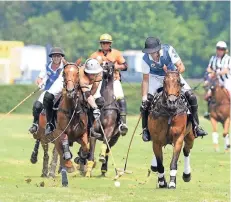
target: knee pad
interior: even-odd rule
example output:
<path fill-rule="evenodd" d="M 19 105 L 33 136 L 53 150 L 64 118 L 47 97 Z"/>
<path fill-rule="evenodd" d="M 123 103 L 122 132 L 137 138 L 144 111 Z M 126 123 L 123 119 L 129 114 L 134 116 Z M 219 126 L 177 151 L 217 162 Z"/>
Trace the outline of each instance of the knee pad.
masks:
<path fill-rule="evenodd" d="M 121 111 L 120 115 L 121 114 L 122 115 L 126 115 L 127 111 L 127 106 L 126 101 L 124 98 L 122 99 L 117 100 L 118 103 Z"/>
<path fill-rule="evenodd" d="M 193 92 L 191 91 L 186 91 L 185 94 L 186 97 L 189 102 L 190 105 L 197 105 L 197 98 Z"/>
<path fill-rule="evenodd" d="M 36 113 L 36 114 L 40 114 L 43 108 L 43 104 L 41 102 L 37 101 L 35 101 L 33 107 L 33 114 Z"/>
<path fill-rule="evenodd" d="M 53 108 L 54 96 L 54 95 L 48 92 L 46 92 L 44 96 L 44 101 L 43 99 L 44 103 L 44 106 L 47 107 L 47 106 L 50 107 L 52 105 Z"/>

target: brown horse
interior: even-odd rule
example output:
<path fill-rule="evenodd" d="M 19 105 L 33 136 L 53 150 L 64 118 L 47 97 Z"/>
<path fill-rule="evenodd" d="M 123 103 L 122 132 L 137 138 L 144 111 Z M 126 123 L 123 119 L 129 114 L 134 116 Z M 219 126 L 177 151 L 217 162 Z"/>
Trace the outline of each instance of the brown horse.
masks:
<path fill-rule="evenodd" d="M 35 164 L 37 161 L 38 151 L 40 143 L 42 144 L 43 149 L 44 153 L 43 160 L 43 166 L 42 173 L 41 177 L 55 177 L 55 173 L 57 165 L 58 157 L 58 153 L 54 146 L 52 155 L 52 159 L 50 163 L 50 167 L 48 170 L 49 157 L 48 153 L 49 147 L 49 141 L 46 137 L 45 135 L 46 117 L 44 113 L 43 112 L 40 114 L 39 121 L 39 127 L 37 133 L 33 134 L 34 139 L 36 139 L 35 145 L 31 157 L 31 163 Z M 49 170 L 49 174 L 48 172 Z"/>
<path fill-rule="evenodd" d="M 107 145 L 105 137 L 107 140 L 110 148 L 114 146 L 120 137 L 120 133 L 118 127 L 119 109 L 118 105 L 114 96 L 113 86 L 114 78 L 113 74 L 114 70 L 114 64 L 110 62 L 105 64 L 103 68 L 104 68 L 102 85 L 101 90 L 101 94 L 103 98 L 104 103 L 101 109 L 101 115 L 100 120 L 95 120 L 94 124 L 91 130 L 90 143 L 90 160 L 94 162 L 94 155 L 96 140 L 104 141 L 101 146 L 101 152 L 100 150 L 99 160 L 102 164 L 101 169 L 102 176 L 106 176 L 105 175 L 108 169 L 108 159 L 110 150 Z M 91 176 L 92 168 L 88 168 L 87 174 L 89 178 Z M 97 104 L 97 99 L 96 102 Z"/>
<path fill-rule="evenodd" d="M 192 123 L 188 120 L 187 111 L 187 107 L 185 103 L 185 96 L 181 94 L 181 90 L 182 86 L 180 82 L 180 74 L 175 71 L 168 71 L 164 79 L 163 92 L 155 95 L 154 97 L 155 103 L 152 104 L 151 110 L 148 119 L 148 129 L 149 129 L 153 144 L 153 150 L 156 158 L 158 175 L 158 183 L 160 188 L 166 188 L 167 185 L 164 174 L 163 157 L 162 147 L 166 146 L 168 144 L 173 144 L 173 153 L 172 160 L 170 166 L 170 179 L 169 188 L 176 188 L 176 182 L 177 164 L 180 153 L 184 142 L 184 146 L 183 151 L 185 158 L 185 167 L 183 175 L 183 180 L 188 183 L 191 179 L 189 159 L 190 150 L 192 149 L 194 141 L 194 135 L 192 129 Z"/>
<path fill-rule="evenodd" d="M 211 82 L 211 87 L 210 85 L 211 93 L 211 99 L 209 107 L 210 114 L 210 118 L 212 126 L 213 131 L 212 135 L 215 151 L 219 151 L 218 142 L 218 136 L 219 136 L 217 132 L 217 123 L 220 122 L 223 126 L 224 131 L 223 132 L 225 151 L 229 151 L 230 146 L 229 139 L 230 118 L 230 97 L 229 93 L 224 87 L 220 85 L 218 79 L 216 78 L 215 80 Z"/>
<path fill-rule="evenodd" d="M 68 186 L 67 172 L 70 168 L 70 172 L 74 171 L 72 170 L 73 166 L 70 160 L 72 156 L 69 149 L 69 144 L 73 144 L 73 142 L 77 142 L 81 145 L 81 149 L 79 153 L 80 158 L 86 160 L 89 155 L 88 139 L 87 130 L 87 124 L 88 120 L 87 113 L 87 105 L 84 99 L 83 94 L 81 88 L 79 84 L 79 68 L 80 60 L 78 60 L 74 63 L 68 63 L 64 60 L 64 70 L 63 74 L 64 82 L 64 91 L 60 102 L 58 111 L 57 116 L 57 126 L 55 131 L 53 135 L 56 140 L 55 144 L 60 156 L 61 171 L 62 177 L 62 186 Z"/>

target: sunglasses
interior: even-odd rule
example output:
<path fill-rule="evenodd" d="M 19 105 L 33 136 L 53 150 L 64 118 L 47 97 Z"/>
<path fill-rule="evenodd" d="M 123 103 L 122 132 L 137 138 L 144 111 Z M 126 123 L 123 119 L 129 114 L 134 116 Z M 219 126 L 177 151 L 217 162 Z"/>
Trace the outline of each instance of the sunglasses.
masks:
<path fill-rule="evenodd" d="M 53 57 L 51 58 L 61 58 L 62 56 L 63 55 L 55 54 L 51 56 Z"/>
<path fill-rule="evenodd" d="M 227 49 L 223 48 L 220 48 L 218 47 L 215 49 L 225 51 Z"/>
<path fill-rule="evenodd" d="M 111 44 L 111 42 L 101 42 L 101 44 L 104 44 L 102 45 L 107 44 Z"/>

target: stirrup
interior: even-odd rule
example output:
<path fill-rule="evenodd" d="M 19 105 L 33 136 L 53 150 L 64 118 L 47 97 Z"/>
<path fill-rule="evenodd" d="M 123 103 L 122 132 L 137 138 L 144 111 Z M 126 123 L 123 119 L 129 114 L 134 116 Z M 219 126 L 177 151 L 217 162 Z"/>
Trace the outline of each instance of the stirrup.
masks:
<path fill-rule="evenodd" d="M 119 132 L 121 135 L 125 135 L 128 131 L 128 128 L 126 124 L 122 123 L 119 125 Z M 122 130 L 122 127 L 124 127 L 124 130 Z"/>
<path fill-rule="evenodd" d="M 49 135 L 50 134 L 55 130 L 55 125 L 54 127 L 53 123 L 48 123 L 46 124 L 45 135 Z M 53 127 L 53 129 L 50 128 Z M 48 129 L 49 126 L 49 131 Z"/>

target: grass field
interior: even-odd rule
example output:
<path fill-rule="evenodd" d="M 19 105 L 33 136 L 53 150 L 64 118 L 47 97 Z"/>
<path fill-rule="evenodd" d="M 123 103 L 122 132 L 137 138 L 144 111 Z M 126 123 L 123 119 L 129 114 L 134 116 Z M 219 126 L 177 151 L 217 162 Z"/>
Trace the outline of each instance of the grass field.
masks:
<path fill-rule="evenodd" d="M 157 178 L 156 174 L 152 173 L 146 184 L 142 184 L 147 178 L 147 173 L 152 156 L 152 149 L 150 143 L 144 143 L 139 135 L 141 131 L 140 127 L 135 136 L 128 163 L 128 169 L 133 171 L 133 174 L 125 175 L 120 178 L 121 186 L 116 188 L 112 179 L 114 176 L 114 171 L 110 160 L 110 166 L 108 174 L 106 178 L 99 177 L 100 173 L 100 164 L 98 164 L 91 179 L 82 178 L 77 172 L 69 175 L 69 188 L 61 188 L 60 175 L 53 179 L 48 179 L 40 178 L 42 165 L 42 150 L 40 147 L 39 159 L 38 164 L 32 165 L 29 161 L 34 142 L 30 134 L 26 133 L 31 121 L 31 117 L 27 115 L 13 115 L 0 122 L 1 128 L 0 155 L 0 202 L 35 202 L 39 201 L 48 202 L 67 202 L 92 201 L 96 202 L 109 201 L 135 201 L 140 202 L 144 201 L 167 202 L 224 202 L 229 201 L 230 195 L 230 159 L 229 154 L 225 154 L 223 150 L 223 140 L 220 135 L 220 152 L 214 153 L 211 141 L 211 135 L 207 137 L 203 139 L 196 139 L 191 155 L 192 179 L 190 183 L 184 183 L 181 177 L 183 170 L 183 155 L 181 154 L 178 166 L 177 183 L 177 190 L 156 189 Z M 113 149 L 113 153 L 118 168 L 123 166 L 128 144 L 133 130 L 138 118 L 130 116 L 128 122 L 130 130 L 128 135 L 120 139 L 118 143 Z M 172 151 L 171 146 L 167 146 L 164 151 L 164 163 L 167 180 L 169 180 L 169 164 Z M 202 118 L 202 125 L 211 133 L 210 123 Z M 73 154 L 76 154 L 78 144 L 72 148 Z M 44 187 L 38 186 L 42 182 L 46 183 Z M 29 178 L 32 180 L 29 184 L 25 180 Z M 98 156 L 98 150 L 99 146 L 95 155 Z"/>

